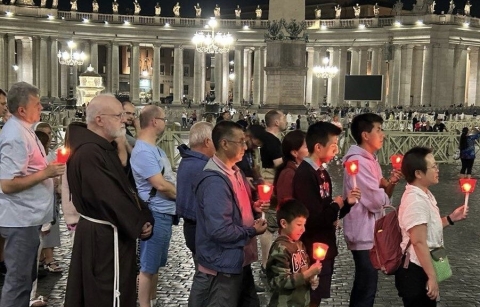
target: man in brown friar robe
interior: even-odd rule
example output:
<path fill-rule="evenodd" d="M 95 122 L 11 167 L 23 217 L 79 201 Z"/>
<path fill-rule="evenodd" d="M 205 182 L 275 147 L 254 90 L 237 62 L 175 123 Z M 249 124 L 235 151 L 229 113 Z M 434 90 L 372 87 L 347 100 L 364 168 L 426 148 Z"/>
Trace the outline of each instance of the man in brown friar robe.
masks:
<path fill-rule="evenodd" d="M 125 135 L 125 118 L 121 104 L 113 95 L 104 94 L 95 97 L 88 106 L 86 112 L 87 128 L 73 125 L 69 127 L 69 139 L 71 155 L 67 165 L 67 176 L 73 202 L 81 217 L 77 225 L 65 297 L 65 307 L 110 307 L 115 306 L 136 307 L 136 238 L 147 239 L 151 235 L 153 220 L 151 212 L 137 197 L 126 176 L 115 147 L 111 142 L 115 139 Z M 115 227 L 118 232 L 118 241 L 119 269 L 115 271 L 114 231 Z M 118 287 L 114 281 L 115 276 L 119 276 Z"/>

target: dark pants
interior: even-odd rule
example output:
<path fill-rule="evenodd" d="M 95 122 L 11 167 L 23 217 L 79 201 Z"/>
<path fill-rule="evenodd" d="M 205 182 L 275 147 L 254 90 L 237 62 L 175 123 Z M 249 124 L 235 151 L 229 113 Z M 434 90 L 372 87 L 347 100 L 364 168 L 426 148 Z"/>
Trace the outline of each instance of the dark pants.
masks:
<path fill-rule="evenodd" d="M 246 265 L 243 269 L 242 287 L 238 304 L 237 307 L 260 307 L 260 303 L 255 287 L 253 274 L 252 270 L 251 265 Z"/>
<path fill-rule="evenodd" d="M 461 167 L 460 174 L 466 174 L 471 175 L 474 162 L 474 159 L 461 159 Z"/>
<path fill-rule="evenodd" d="M 39 235 L 40 226 L 33 226 L 29 227 L 0 227 L 0 235 L 5 238 L 4 256 L 7 272 L 1 294 L 0 307 L 20 307 L 29 306 L 30 296 L 33 281 L 37 279 L 37 255 L 40 242 Z"/>
<path fill-rule="evenodd" d="M 243 274 L 230 274 L 218 273 L 216 276 L 203 273 L 198 271 L 195 274 L 188 302 L 188 307 L 232 307 L 232 302 L 238 302 L 242 288 Z"/>
<path fill-rule="evenodd" d="M 350 297 L 350 307 L 373 307 L 377 288 L 378 276 L 378 272 L 372 265 L 369 256 L 369 250 L 351 250 L 355 265 L 355 274 L 353 286 Z"/>
<path fill-rule="evenodd" d="M 398 291 L 398 295 L 402 298 L 405 307 L 436 307 L 436 300 L 431 300 L 427 295 L 426 285 L 427 285 L 428 278 L 422 267 L 410 262 L 410 263 L 407 269 L 400 267 L 395 274 L 395 285 Z"/>
<path fill-rule="evenodd" d="M 321 303 L 321 299 L 326 298 L 330 298 L 331 294 L 331 282 L 333 273 L 334 263 L 334 259 L 330 259 L 322 261 L 322 269 L 319 275 L 319 286 L 314 290 L 310 289 L 310 300 L 311 304 L 319 305 Z"/>
<path fill-rule="evenodd" d="M 183 231 L 187 248 L 192 252 L 193 256 L 195 256 L 195 240 L 196 226 L 196 222 L 192 220 L 184 218 Z"/>

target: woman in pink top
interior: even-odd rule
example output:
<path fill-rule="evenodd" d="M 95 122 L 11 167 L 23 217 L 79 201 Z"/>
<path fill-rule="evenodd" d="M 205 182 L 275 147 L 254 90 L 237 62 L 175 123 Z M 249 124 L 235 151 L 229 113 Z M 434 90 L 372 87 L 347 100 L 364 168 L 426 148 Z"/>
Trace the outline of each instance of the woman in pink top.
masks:
<path fill-rule="evenodd" d="M 274 181 L 274 193 L 276 196 L 277 204 L 277 208 L 284 202 L 289 199 L 293 198 L 293 192 L 292 183 L 294 175 L 298 165 L 303 161 L 304 157 L 308 156 L 308 151 L 305 140 L 306 133 L 300 130 L 294 130 L 286 135 L 282 142 L 283 163 L 276 170 Z"/>

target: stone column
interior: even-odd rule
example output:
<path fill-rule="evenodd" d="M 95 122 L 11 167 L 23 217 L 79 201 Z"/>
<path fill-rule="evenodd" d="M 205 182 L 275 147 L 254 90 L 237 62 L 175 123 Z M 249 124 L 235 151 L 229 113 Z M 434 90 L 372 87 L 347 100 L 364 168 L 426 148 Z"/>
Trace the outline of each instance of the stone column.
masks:
<path fill-rule="evenodd" d="M 327 104 L 331 104 L 332 106 L 336 106 L 338 103 L 338 99 L 334 98 L 334 96 L 338 96 L 334 93 L 338 93 L 338 80 L 336 75 L 335 77 L 328 79 L 323 79 L 322 82 L 327 84 L 327 98 L 326 100 Z M 329 61 L 329 65 L 337 65 L 332 63 L 339 63 L 339 54 L 337 51 L 336 53 L 334 49 L 329 49 L 328 54 Z M 322 101 L 323 103 L 323 98 Z"/>
<path fill-rule="evenodd" d="M 393 69 L 391 81 L 391 94 L 390 107 L 399 105 L 400 103 L 400 90 L 401 74 L 402 52 L 402 46 L 400 45 L 396 45 L 395 47 L 393 65 Z"/>
<path fill-rule="evenodd" d="M 368 47 L 363 47 L 359 48 L 359 74 L 362 75 L 366 75 L 367 73 L 367 67 L 369 51 L 368 52 Z"/>
<path fill-rule="evenodd" d="M 193 99 L 195 103 L 200 103 L 204 99 L 205 95 L 205 91 L 204 89 L 205 85 L 205 81 L 203 77 L 204 75 L 203 71 L 205 70 L 205 57 L 206 59 L 205 53 L 200 52 L 196 50 L 194 52 L 194 64 L 193 95 Z"/>
<path fill-rule="evenodd" d="M 161 58 L 160 54 L 161 50 L 161 45 L 157 44 L 153 44 L 153 67 L 152 86 L 151 84 L 152 90 L 152 96 L 153 102 L 160 102 L 160 90 L 161 76 L 160 74 Z"/>
<path fill-rule="evenodd" d="M 68 97 L 69 89 L 69 80 L 70 74 L 68 65 L 60 65 L 60 97 L 66 98 Z M 60 44 L 60 49 L 62 52 L 66 50 L 68 50 L 67 41 L 61 41 Z"/>
<path fill-rule="evenodd" d="M 314 48 L 310 47 L 308 47 L 306 51 L 307 51 L 307 65 L 308 71 L 307 69 L 306 86 L 306 98 L 305 100 L 308 105 L 308 103 L 312 104 L 312 99 L 313 95 L 312 90 L 313 92 L 313 78 L 316 78 L 313 73 L 313 69 L 315 65 L 314 62 L 314 52 L 315 54 Z"/>
<path fill-rule="evenodd" d="M 90 44 L 90 61 L 86 61 L 93 67 L 97 73 L 100 73 L 101 71 L 99 67 L 98 66 L 98 43 L 91 41 Z M 90 65 L 86 65 L 87 67 Z"/>
<path fill-rule="evenodd" d="M 173 93 L 173 104 L 181 104 L 183 96 L 183 47 L 179 45 L 175 45 L 174 50 L 174 60 Z"/>
<path fill-rule="evenodd" d="M 229 54 L 228 52 L 220 55 L 222 60 L 222 98 L 221 102 L 224 103 L 228 101 L 229 93 Z"/>
<path fill-rule="evenodd" d="M 348 50 L 347 47 L 341 47 L 337 49 L 339 54 L 337 58 L 339 62 L 335 64 L 339 70 L 336 77 L 332 78 L 332 87 L 334 91 L 332 94 L 332 104 L 335 105 L 343 104 L 344 102 L 345 81 L 345 77 L 347 70 L 347 54 Z"/>
<path fill-rule="evenodd" d="M 245 101 L 249 102 L 251 97 L 251 92 L 252 92 L 251 88 L 252 84 L 251 78 L 252 80 L 252 58 L 253 50 L 250 48 L 248 48 L 244 50 L 244 54 L 246 59 L 245 61 L 244 86 L 244 97 Z"/>
<path fill-rule="evenodd" d="M 433 59 L 437 59 L 440 55 L 441 45 L 437 43 L 433 43 L 432 45 L 431 43 L 432 50 L 431 48 L 432 66 L 431 72 L 432 71 L 431 83 L 430 102 L 433 106 L 437 106 L 439 105 L 437 99 L 437 82 L 438 68 L 439 68 L 437 64 Z"/>
<path fill-rule="evenodd" d="M 7 91 L 16 81 L 17 83 L 17 76 L 16 72 L 13 67 L 13 65 L 17 64 L 15 62 L 15 37 L 12 33 L 7 35 L 8 43 L 7 55 L 8 63 L 7 61 L 8 77 L 8 86 Z"/>
<path fill-rule="evenodd" d="M 479 98 L 480 100 L 480 74 L 478 74 L 478 72 L 480 69 L 480 49 L 477 49 L 477 65 L 475 66 L 472 65 L 472 70 L 477 70 L 476 87 L 475 96 L 475 105 L 479 105 L 476 102 Z"/>
<path fill-rule="evenodd" d="M 119 55 L 119 46 L 118 42 L 114 41 L 111 45 L 111 61 L 110 59 L 111 70 L 110 68 L 111 73 L 110 82 L 111 86 L 110 88 L 111 92 L 116 93 L 119 91 L 119 81 L 120 67 L 119 60 L 120 62 Z"/>
<path fill-rule="evenodd" d="M 351 56 L 351 60 L 350 75 L 359 75 L 360 71 L 359 61 L 360 59 L 360 53 L 358 48 L 350 48 Z"/>
<path fill-rule="evenodd" d="M 233 100 L 234 104 L 241 105 L 243 97 L 244 87 L 244 46 L 235 46 L 234 65 L 234 70 L 235 76 L 234 83 Z"/>
<path fill-rule="evenodd" d="M 47 38 L 45 37 L 40 37 L 39 41 L 40 57 L 40 61 L 38 66 L 39 68 L 40 73 L 40 77 L 39 81 L 37 85 L 40 91 L 40 96 L 48 96 L 49 92 L 48 88 L 49 80 L 48 57 Z"/>
<path fill-rule="evenodd" d="M 371 51 L 371 70 L 370 68 L 371 75 L 378 75 L 379 73 L 380 58 L 379 55 L 381 55 L 381 49 L 380 49 L 377 47 L 373 47 Z"/>
<path fill-rule="evenodd" d="M 214 60 L 214 67 L 213 71 L 214 75 L 215 95 L 215 102 L 217 102 L 221 103 L 223 98 L 223 71 L 222 66 L 223 68 L 223 62 L 222 55 L 220 54 L 216 54 Z"/>
<path fill-rule="evenodd" d="M 32 84 L 39 86 L 39 76 L 40 72 L 39 67 L 34 64 L 39 64 L 40 60 L 39 43 L 39 37 L 32 38 L 28 37 L 21 38 L 21 64 L 17 63 L 21 72 L 21 78 L 18 79 Z M 17 59 L 19 59 L 18 54 L 17 55 Z M 43 95 L 43 93 L 40 94 Z"/>
<path fill-rule="evenodd" d="M 454 96 L 452 91 L 454 82 L 454 65 L 455 49 L 455 45 L 451 44 L 441 44 L 439 50 L 439 56 L 434 58 L 438 70 L 436 82 L 436 102 L 438 102 L 438 106 L 444 107 L 459 102 L 454 101 Z"/>
<path fill-rule="evenodd" d="M 88 41 L 84 41 L 81 45 L 83 47 L 77 48 L 77 52 L 82 52 L 82 51 L 86 54 L 88 58 L 84 61 L 83 65 L 80 66 L 80 73 L 82 73 L 86 71 L 91 59 L 91 54 L 90 44 Z M 93 68 L 97 69 L 96 67 Z M 89 52 L 90 54 L 88 54 Z M 98 63 L 98 60 L 97 61 Z"/>
<path fill-rule="evenodd" d="M 401 65 L 400 88 L 400 93 L 399 104 L 406 106 L 410 105 L 410 100 L 412 80 L 412 69 L 413 49 L 413 45 L 404 45 L 401 51 L 402 56 Z"/>
<path fill-rule="evenodd" d="M 263 73 L 264 63 L 263 48 L 259 47 L 256 47 L 254 53 L 254 65 L 253 88 L 253 103 L 256 105 L 260 105 L 261 102 L 263 102 L 262 99 L 263 78 L 264 74 Z"/>
<path fill-rule="evenodd" d="M 462 45 L 456 45 L 454 52 L 454 77 L 453 82 L 454 80 L 453 87 L 453 103 L 457 105 L 461 103 L 461 104 L 465 104 L 466 77 L 466 73 L 467 51 L 466 46 Z"/>
<path fill-rule="evenodd" d="M 423 60 L 423 56 L 424 46 L 414 46 L 413 51 L 412 67 L 411 90 L 411 96 L 413 96 L 413 100 L 411 104 L 416 106 L 420 105 L 421 100 L 422 86 L 422 78 Z"/>
<path fill-rule="evenodd" d="M 263 65 L 262 69 L 263 73 L 263 80 L 261 92 L 262 94 L 262 100 L 265 104 L 268 98 L 268 90 L 267 92 L 268 87 L 268 83 L 267 76 L 265 68 L 265 66 L 267 62 L 267 50 L 264 46 L 263 51 Z"/>
<path fill-rule="evenodd" d="M 479 48 L 477 47 L 472 47 L 471 45 L 468 55 L 470 64 L 469 71 L 469 76 L 468 81 L 469 79 L 468 88 L 468 106 L 477 104 L 476 103 L 476 97 L 480 97 L 480 96 L 476 96 L 477 90 L 477 84 L 479 76 L 478 72 Z"/>
<path fill-rule="evenodd" d="M 131 46 L 130 59 L 130 101 L 133 103 L 138 103 L 139 101 L 139 76 L 140 72 L 139 61 L 139 43 L 134 42 Z"/>
<path fill-rule="evenodd" d="M 313 89 L 312 90 L 312 106 L 320 106 L 323 102 L 327 94 L 325 84 L 325 79 L 317 77 L 314 74 L 312 85 Z M 314 47 L 314 57 L 313 66 L 319 66 L 323 65 L 323 60 L 327 55 L 327 49 L 324 47 Z M 339 52 L 334 47 L 333 52 L 334 55 Z M 331 65 L 336 65 L 339 63 L 330 62 Z"/>
<path fill-rule="evenodd" d="M 50 96 L 53 97 L 59 97 L 59 77 L 58 73 L 59 69 L 59 64 L 57 55 L 58 49 L 58 41 L 54 38 L 50 37 Z"/>
<path fill-rule="evenodd" d="M 421 96 L 420 105 L 429 105 L 433 102 L 431 101 L 432 87 L 432 73 L 433 67 L 432 46 L 429 44 L 424 46 L 423 50 L 422 81 L 421 92 Z"/>
<path fill-rule="evenodd" d="M 112 88 L 112 66 L 113 68 L 112 59 L 112 43 L 107 43 L 106 45 L 107 49 L 106 58 L 106 65 L 105 69 L 106 77 L 105 87 L 106 92 L 111 93 L 115 93 Z"/>
<path fill-rule="evenodd" d="M 6 44 L 5 35 L 4 33 L 0 33 L 0 89 L 6 91 L 8 90 L 7 86 L 8 86 L 7 72 L 8 70 L 7 66 L 8 64 L 6 48 Z"/>

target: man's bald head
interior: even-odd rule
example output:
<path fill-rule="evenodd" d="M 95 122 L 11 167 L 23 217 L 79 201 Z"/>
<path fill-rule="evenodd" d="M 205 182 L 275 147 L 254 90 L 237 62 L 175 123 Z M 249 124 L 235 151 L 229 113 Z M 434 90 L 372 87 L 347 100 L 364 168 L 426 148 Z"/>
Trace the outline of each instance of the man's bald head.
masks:
<path fill-rule="evenodd" d="M 87 107 L 86 112 L 86 120 L 87 124 L 94 123 L 95 121 L 95 117 L 101 114 L 107 113 L 109 114 L 113 111 L 114 107 L 113 106 L 117 104 L 121 107 L 121 103 L 117 100 L 115 96 L 111 94 L 101 94 L 94 97 L 90 102 Z"/>
<path fill-rule="evenodd" d="M 140 121 L 140 125 L 141 129 L 145 129 L 146 128 L 150 125 L 151 121 L 155 119 L 156 118 L 165 118 L 165 114 L 164 110 L 160 107 L 152 105 L 150 105 L 145 107 L 141 110 L 139 119 Z"/>
<path fill-rule="evenodd" d="M 88 105 L 86 111 L 86 117 L 88 129 L 103 137 L 109 141 L 112 141 L 116 138 L 123 136 L 125 133 L 125 121 L 123 109 L 121 104 L 112 94 L 102 94 L 93 98 Z"/>

